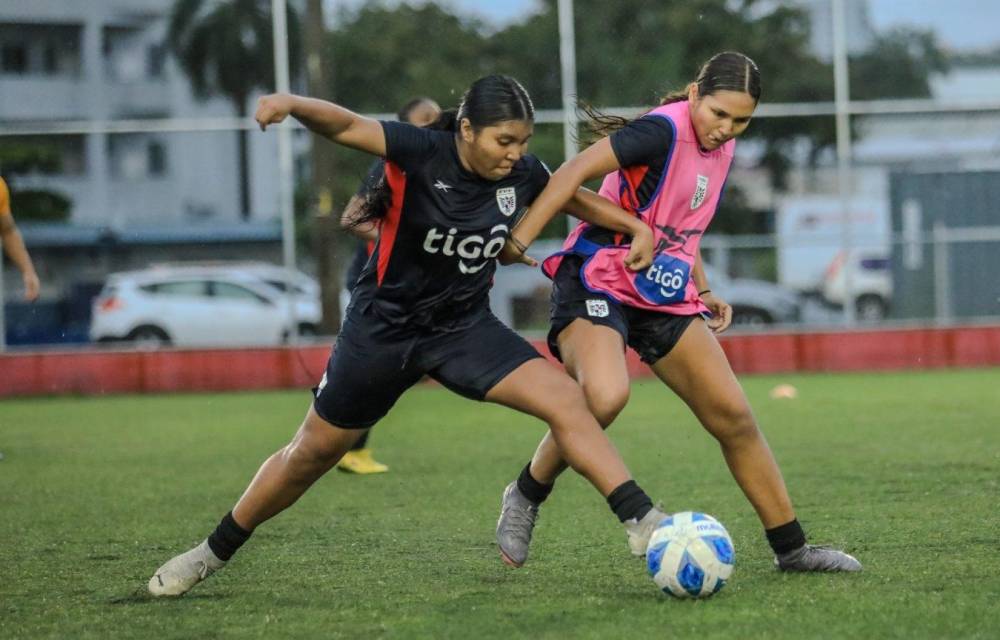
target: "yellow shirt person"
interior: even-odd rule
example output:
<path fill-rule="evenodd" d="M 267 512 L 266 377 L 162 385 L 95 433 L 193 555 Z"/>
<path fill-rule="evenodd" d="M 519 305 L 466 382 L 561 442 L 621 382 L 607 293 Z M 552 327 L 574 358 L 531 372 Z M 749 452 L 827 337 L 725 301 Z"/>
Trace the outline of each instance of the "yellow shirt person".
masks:
<path fill-rule="evenodd" d="M 34 301 L 39 295 L 40 282 L 24 243 L 14 221 L 10 206 L 10 195 L 6 182 L 0 176 L 0 240 L 4 254 L 8 255 L 21 272 L 24 285 L 24 298 L 29 301 Z"/>

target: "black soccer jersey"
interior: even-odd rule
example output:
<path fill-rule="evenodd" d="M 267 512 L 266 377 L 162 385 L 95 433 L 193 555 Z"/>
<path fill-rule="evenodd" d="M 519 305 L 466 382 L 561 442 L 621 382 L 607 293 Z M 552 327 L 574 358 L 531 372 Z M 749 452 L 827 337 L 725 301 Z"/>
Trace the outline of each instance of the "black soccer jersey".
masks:
<path fill-rule="evenodd" d="M 394 325 L 408 325 L 445 329 L 459 326 L 470 311 L 487 306 L 496 260 L 509 234 L 514 214 L 531 203 L 548 182 L 549 172 L 535 156 L 523 155 L 506 177 L 494 182 L 465 170 L 460 161 L 453 132 L 429 130 L 398 122 L 382 122 L 387 144 L 385 176 L 392 195 L 391 204 L 380 224 L 378 245 L 361 276 L 354 294 L 363 306 L 371 305 L 380 317 Z"/>

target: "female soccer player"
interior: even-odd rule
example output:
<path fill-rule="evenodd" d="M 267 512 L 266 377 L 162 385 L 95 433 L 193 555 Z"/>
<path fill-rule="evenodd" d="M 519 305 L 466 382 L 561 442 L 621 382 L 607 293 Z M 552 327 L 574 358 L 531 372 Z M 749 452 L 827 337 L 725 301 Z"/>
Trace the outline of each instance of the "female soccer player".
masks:
<path fill-rule="evenodd" d="M 315 132 L 339 144 L 385 157 L 388 205 L 381 219 L 377 246 L 354 291 L 343 327 L 307 415 L 291 442 L 264 462 L 238 502 L 203 543 L 161 565 L 147 585 L 153 595 L 180 595 L 223 566 L 258 526 L 291 505 L 390 409 L 399 396 L 426 374 L 463 396 L 505 405 L 545 420 L 568 462 L 601 492 L 626 529 L 629 540 L 646 539 L 658 512 L 634 480 L 587 406 L 580 386 L 494 317 L 488 306 L 488 289 L 514 215 L 541 193 L 550 175 L 540 161 L 524 152 L 533 129 L 533 106 L 524 88 L 510 77 L 490 76 L 477 80 L 466 93 L 450 131 L 435 131 L 397 122 L 377 122 L 325 101 L 283 94 L 260 98 L 255 118 L 263 130 L 291 115 Z M 567 199 L 566 210 L 581 218 L 636 238 L 623 260 L 632 268 L 646 268 L 652 259 L 652 234 L 647 227 L 598 195 L 583 191 Z"/>
<path fill-rule="evenodd" d="M 637 274 L 622 268 L 620 257 L 628 251 L 628 238 L 616 230 L 583 221 L 569 236 L 561 252 L 549 257 L 542 266 L 554 283 L 549 347 L 582 386 L 591 411 L 604 427 L 609 426 L 629 399 L 629 383 L 623 348 L 631 346 L 667 386 L 685 401 L 708 432 L 718 440 L 729 469 L 761 519 L 779 568 L 788 571 L 858 571 L 861 563 L 847 553 L 807 545 L 776 462 L 754 418 L 746 398 L 714 334 L 724 331 L 731 323 L 731 307 L 712 292 L 703 269 L 699 241 L 716 210 L 732 160 L 736 137 L 746 129 L 760 98 L 760 72 L 753 61 L 741 53 L 723 52 L 712 57 L 685 91 L 667 96 L 658 107 L 632 122 L 591 112 L 599 131 L 615 130 L 558 169 L 509 239 L 509 258 L 516 257 L 584 181 L 605 175 L 600 194 L 627 209 L 654 232 L 658 252 L 652 265 Z M 550 433 L 542 441 L 531 461 L 505 491 L 496 535 L 502 553 L 516 564 L 525 562 L 539 505 L 546 499 L 565 463 Z M 707 322 L 700 314 L 712 312 Z"/>

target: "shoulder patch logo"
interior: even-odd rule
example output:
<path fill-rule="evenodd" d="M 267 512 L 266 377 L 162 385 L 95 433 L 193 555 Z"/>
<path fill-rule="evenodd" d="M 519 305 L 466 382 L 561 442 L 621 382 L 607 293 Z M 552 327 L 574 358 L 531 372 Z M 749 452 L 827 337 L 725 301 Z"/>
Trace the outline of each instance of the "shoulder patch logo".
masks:
<path fill-rule="evenodd" d="M 586 300 L 586 308 L 588 316 L 601 318 L 609 316 L 609 308 L 607 300 L 597 299 L 592 299 L 590 300 Z"/>
<path fill-rule="evenodd" d="M 699 174 L 697 177 L 697 182 L 695 191 L 690 204 L 690 209 L 696 209 L 703 203 L 707 194 L 707 189 L 709 181 L 709 177 Z"/>
<path fill-rule="evenodd" d="M 496 190 L 496 198 L 500 211 L 506 216 L 510 216 L 515 212 L 517 207 L 516 196 L 516 191 L 514 187 L 503 187 Z"/>

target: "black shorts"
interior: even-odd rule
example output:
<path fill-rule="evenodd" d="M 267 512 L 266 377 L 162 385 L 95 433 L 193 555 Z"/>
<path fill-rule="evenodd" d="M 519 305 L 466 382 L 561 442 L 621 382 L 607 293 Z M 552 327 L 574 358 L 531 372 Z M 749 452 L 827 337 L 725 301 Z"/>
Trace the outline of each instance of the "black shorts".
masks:
<path fill-rule="evenodd" d="M 626 344 L 637 352 L 644 363 L 653 364 L 668 354 L 677 343 L 686 329 L 698 315 L 675 315 L 647 310 L 620 304 L 607 295 L 588 290 L 581 281 L 580 269 L 584 261 L 582 257 L 570 254 L 564 257 L 554 278 L 551 300 L 550 329 L 547 340 L 549 349 L 555 357 L 561 359 L 558 347 L 558 336 L 574 319 L 583 318 L 595 324 L 610 327 L 619 333 Z"/>
<path fill-rule="evenodd" d="M 427 375 L 464 397 L 482 401 L 490 389 L 523 363 L 541 356 L 536 349 L 496 318 L 487 307 L 473 312 L 464 328 L 447 332 L 438 330 L 396 326 L 386 323 L 370 308 L 362 310 L 360 305 L 351 304 L 320 384 L 314 391 L 314 410 L 325 420 L 341 428 L 369 428 L 385 416 L 403 392 Z"/>

